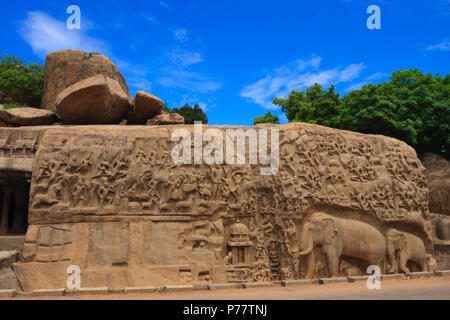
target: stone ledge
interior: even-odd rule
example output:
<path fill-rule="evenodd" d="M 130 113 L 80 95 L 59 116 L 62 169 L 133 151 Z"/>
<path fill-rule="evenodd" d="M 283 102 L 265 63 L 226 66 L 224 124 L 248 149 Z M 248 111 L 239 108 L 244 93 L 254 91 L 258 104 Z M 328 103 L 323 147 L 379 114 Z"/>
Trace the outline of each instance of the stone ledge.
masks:
<path fill-rule="evenodd" d="M 109 287 L 96 287 L 94 288 L 82 288 L 75 290 L 66 290 L 66 295 L 70 295 L 87 294 L 108 294 L 109 289 L 107 288 Z"/>
<path fill-rule="evenodd" d="M 17 296 L 17 290 L 15 289 L 11 289 L 9 290 L 0 290 L 0 297 L 13 297 Z"/>
<path fill-rule="evenodd" d="M 319 284 L 333 283 L 340 282 L 348 282 L 348 279 L 345 277 L 335 277 L 331 278 L 319 278 Z"/>
<path fill-rule="evenodd" d="M 156 288 L 151 286 L 146 286 L 142 287 L 128 287 L 124 288 L 124 292 L 125 294 L 134 293 L 154 293 L 156 292 Z"/>
<path fill-rule="evenodd" d="M 412 279 L 425 278 L 426 278 L 435 276 L 434 272 L 412 272 L 405 275 L 408 276 Z"/>
<path fill-rule="evenodd" d="M 274 283 L 270 282 L 250 282 L 248 283 L 243 283 L 243 288 L 252 288 L 267 287 L 271 287 L 275 285 Z"/>
<path fill-rule="evenodd" d="M 349 282 L 365 281 L 370 277 L 368 276 L 351 276 L 346 279 L 348 279 L 348 283 Z"/>
<path fill-rule="evenodd" d="M 241 283 L 220 283 L 218 284 L 208 284 L 207 287 L 210 290 L 231 289 L 241 289 L 243 288 L 243 284 Z"/>
<path fill-rule="evenodd" d="M 300 280 L 283 280 L 281 281 L 281 285 L 285 287 L 290 286 L 300 285 L 317 284 L 319 280 L 315 279 L 302 279 Z"/>
<path fill-rule="evenodd" d="M 63 288 L 61 289 L 44 289 L 34 290 L 30 292 L 30 295 L 33 296 L 63 296 L 65 292 L 65 289 Z"/>
<path fill-rule="evenodd" d="M 163 287 L 162 292 L 173 292 L 194 290 L 194 286 L 192 285 L 169 285 Z"/>
<path fill-rule="evenodd" d="M 435 276 L 450 276 L 450 270 L 439 270 L 441 271 L 437 271 L 433 274 L 435 274 Z"/>
<path fill-rule="evenodd" d="M 384 274 L 382 275 L 381 276 L 381 280 L 400 279 L 403 279 L 405 275 L 403 274 Z"/>
<path fill-rule="evenodd" d="M 108 288 L 108 294 L 121 294 L 125 293 L 124 290 L 125 290 L 124 288 L 120 289 L 114 288 Z"/>

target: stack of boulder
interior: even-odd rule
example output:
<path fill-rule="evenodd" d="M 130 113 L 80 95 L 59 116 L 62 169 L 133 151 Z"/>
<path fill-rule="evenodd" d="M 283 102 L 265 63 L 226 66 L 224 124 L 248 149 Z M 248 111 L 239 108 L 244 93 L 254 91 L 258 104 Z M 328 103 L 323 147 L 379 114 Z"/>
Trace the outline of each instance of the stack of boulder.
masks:
<path fill-rule="evenodd" d="M 88 53 L 78 50 L 61 50 L 49 54 L 46 59 L 45 70 L 45 83 L 42 104 L 42 108 L 48 110 L 56 110 L 64 124 L 116 124 L 123 123 L 125 119 L 127 124 L 142 125 L 147 123 L 151 125 L 178 124 L 184 124 L 184 118 L 180 115 L 163 113 L 164 102 L 152 94 L 142 91 L 138 91 L 134 99 L 131 98 L 128 87 L 124 78 L 117 67 L 106 57 L 97 53 Z"/>

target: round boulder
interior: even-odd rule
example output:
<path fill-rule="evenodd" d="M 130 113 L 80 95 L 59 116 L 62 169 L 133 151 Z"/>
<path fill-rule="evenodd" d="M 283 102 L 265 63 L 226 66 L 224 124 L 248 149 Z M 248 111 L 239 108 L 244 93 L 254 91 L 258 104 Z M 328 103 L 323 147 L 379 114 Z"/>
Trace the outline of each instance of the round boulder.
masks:
<path fill-rule="evenodd" d="M 59 117 L 67 124 L 116 124 L 122 121 L 127 115 L 132 102 L 128 94 L 124 92 L 119 83 L 112 79 L 102 75 L 98 75 L 90 78 L 85 79 L 67 88 L 60 93 L 57 98 L 55 104 Z"/>
<path fill-rule="evenodd" d="M 23 108 L 18 108 L 5 110 L 2 108 L 0 108 L 0 122 L 4 123 L 4 126 L 30 126 L 49 125 L 56 121 L 57 117 L 55 113 L 51 111 L 35 108 L 25 107 Z"/>
<path fill-rule="evenodd" d="M 125 93 L 129 96 L 129 89 L 123 76 L 117 67 L 113 64 L 109 58 L 98 53 L 89 53 L 79 50 L 70 49 L 52 52 L 47 55 L 45 65 L 45 77 L 43 97 L 41 105 L 42 109 L 51 110 L 55 108 L 55 104 L 58 94 L 68 87 L 84 79 L 99 75 L 103 75 L 117 81 Z"/>
<path fill-rule="evenodd" d="M 161 113 L 163 109 L 164 103 L 160 98 L 144 91 L 138 91 L 134 99 L 133 104 L 134 106 L 128 122 L 130 124 L 146 124 L 147 120 Z"/>

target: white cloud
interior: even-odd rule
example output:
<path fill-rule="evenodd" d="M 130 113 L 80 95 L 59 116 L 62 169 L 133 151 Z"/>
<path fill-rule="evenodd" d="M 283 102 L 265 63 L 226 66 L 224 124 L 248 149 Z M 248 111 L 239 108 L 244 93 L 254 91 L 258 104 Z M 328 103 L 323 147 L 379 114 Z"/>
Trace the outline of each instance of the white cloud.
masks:
<path fill-rule="evenodd" d="M 162 1 L 160 1 L 159 4 L 163 7 L 168 10 L 171 10 L 171 7 L 166 3 Z"/>
<path fill-rule="evenodd" d="M 174 49 L 173 51 L 169 53 L 171 59 L 174 64 L 179 65 L 184 67 L 202 62 L 203 60 L 201 53 L 197 52 L 184 52 L 180 50 Z"/>
<path fill-rule="evenodd" d="M 69 30 L 67 27 L 65 22 L 57 20 L 43 12 L 37 11 L 31 11 L 27 13 L 27 18 L 23 21 L 19 32 L 22 37 L 32 48 L 33 52 L 41 57 L 45 57 L 48 53 L 59 50 L 66 49 L 78 49 L 90 52 L 94 51 L 99 52 L 103 52 L 107 51 L 105 44 L 100 40 L 90 37 L 85 34 L 83 29 L 79 30 Z"/>
<path fill-rule="evenodd" d="M 266 109 L 275 110 L 279 107 L 272 104 L 273 97 L 281 97 L 286 98 L 292 90 L 302 90 L 316 83 L 326 86 L 333 84 L 337 84 L 341 82 L 348 82 L 356 79 L 365 67 L 362 63 L 349 65 L 343 69 L 339 67 L 325 70 L 318 70 L 321 62 L 321 57 L 313 57 L 308 60 L 298 60 L 276 69 L 272 72 L 270 72 L 263 78 L 251 84 L 244 86 L 240 93 L 240 96 L 246 98 L 250 101 L 259 105 Z"/>
<path fill-rule="evenodd" d="M 186 70 L 182 68 L 171 68 L 166 70 L 165 71 L 165 76 L 158 78 L 158 81 L 162 86 L 170 88 L 179 88 L 186 89 L 193 92 L 201 93 L 205 93 L 216 90 L 222 87 L 222 84 L 216 81 L 214 81 L 206 77 L 199 73 Z"/>
<path fill-rule="evenodd" d="M 171 63 L 162 70 L 162 75 L 157 80 L 159 84 L 167 88 L 178 88 L 187 90 L 192 93 L 204 94 L 213 91 L 215 91 L 222 87 L 221 83 L 213 80 L 199 72 L 192 71 L 192 66 L 204 61 L 204 59 L 198 44 L 200 42 L 189 39 L 188 32 L 185 28 L 176 28 L 173 32 L 174 38 L 176 41 L 168 47 L 167 55 L 169 58 Z"/>
<path fill-rule="evenodd" d="M 426 51 L 442 50 L 443 51 L 450 51 L 450 41 L 447 41 L 447 39 L 444 39 L 443 41 L 437 44 L 433 45 L 429 45 L 426 49 Z"/>
<path fill-rule="evenodd" d="M 189 40 L 189 37 L 187 33 L 187 30 L 183 28 L 176 28 L 174 31 L 174 36 L 176 40 L 183 42 L 185 42 Z"/>

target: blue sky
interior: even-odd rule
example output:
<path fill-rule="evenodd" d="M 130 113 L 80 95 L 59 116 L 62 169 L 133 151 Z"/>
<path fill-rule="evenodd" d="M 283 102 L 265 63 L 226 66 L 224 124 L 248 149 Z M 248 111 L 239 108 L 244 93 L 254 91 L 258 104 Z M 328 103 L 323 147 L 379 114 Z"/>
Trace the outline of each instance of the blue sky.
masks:
<path fill-rule="evenodd" d="M 391 72 L 399 69 L 418 68 L 426 72 L 445 74 L 449 72 L 450 34 L 450 0 L 413 1 L 403 0 L 337 0 L 305 1 L 202 0 L 90 1 L 10 1 L 2 3 L 2 17 L 0 21 L 1 53 L 13 54 L 28 61 L 44 61 L 47 53 L 55 50 L 71 48 L 99 52 L 106 55 L 118 66 L 125 77 L 133 95 L 138 90 L 144 90 L 159 96 L 171 107 L 197 103 L 206 110 L 210 124 L 251 125 L 254 118 L 270 110 L 281 117 L 282 123 L 287 121 L 280 109 L 270 103 L 274 96 L 286 97 L 291 90 L 302 90 L 316 82 L 327 87 L 333 83 L 342 95 L 354 88 L 358 88 L 365 83 L 386 81 Z M 74 4 L 81 8 L 81 30 L 70 30 L 66 27 L 67 7 Z M 373 3 L 381 8 L 381 30 L 369 30 L 365 24 L 369 16 L 365 11 Z"/>

